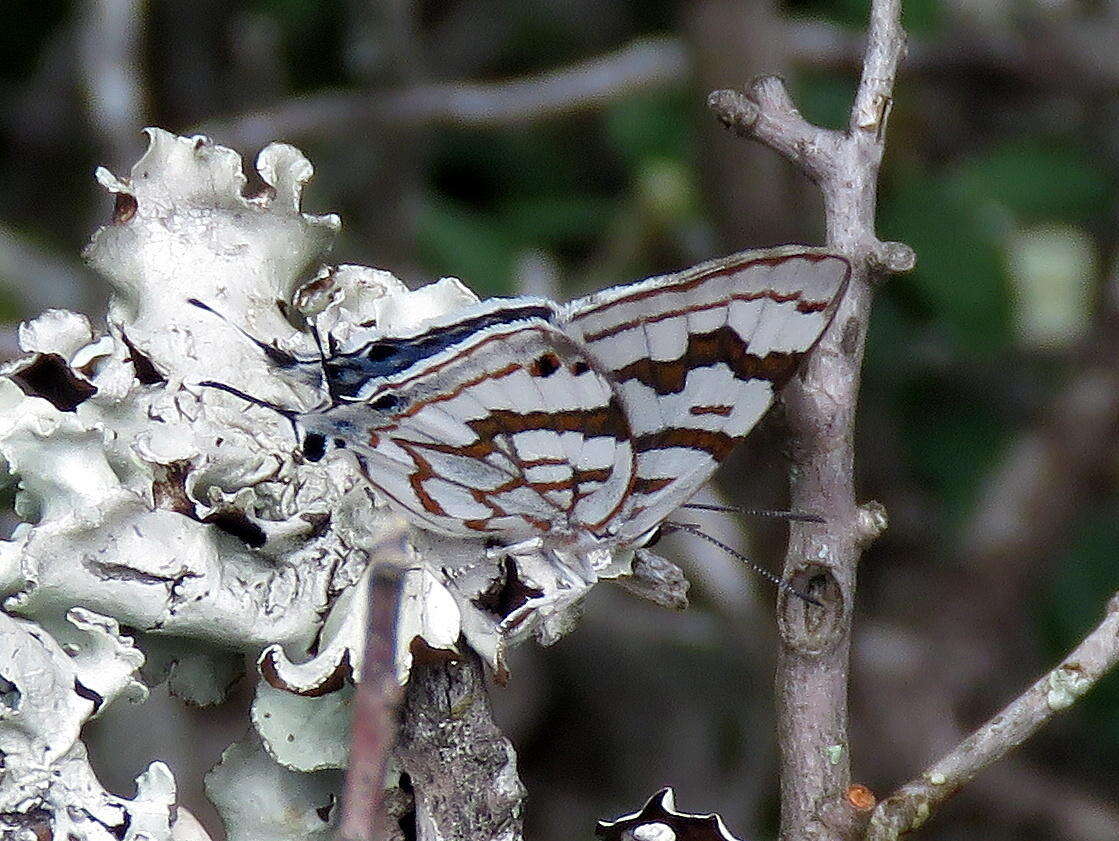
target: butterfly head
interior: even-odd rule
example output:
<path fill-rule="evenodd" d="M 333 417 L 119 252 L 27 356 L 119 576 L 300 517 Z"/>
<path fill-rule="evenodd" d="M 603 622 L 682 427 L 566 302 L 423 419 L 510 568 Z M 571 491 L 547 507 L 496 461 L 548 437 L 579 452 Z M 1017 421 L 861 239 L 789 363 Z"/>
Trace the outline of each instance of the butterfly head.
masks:
<path fill-rule="evenodd" d="M 305 458 L 310 461 L 319 461 L 326 452 L 327 435 L 320 431 L 308 429 L 303 420 L 329 409 L 336 401 L 331 365 L 332 357 L 324 347 L 317 331 L 311 330 L 319 355 L 305 357 L 283 350 L 254 336 L 208 305 L 192 297 L 187 302 L 219 318 L 256 346 L 273 365 L 291 379 L 319 389 L 324 393 L 318 405 L 308 410 L 292 408 L 256 396 L 226 383 L 210 380 L 199 381 L 198 385 L 227 393 L 249 404 L 259 406 L 279 414 L 289 422 Z M 333 354 L 333 340 L 328 337 L 327 346 Z"/>

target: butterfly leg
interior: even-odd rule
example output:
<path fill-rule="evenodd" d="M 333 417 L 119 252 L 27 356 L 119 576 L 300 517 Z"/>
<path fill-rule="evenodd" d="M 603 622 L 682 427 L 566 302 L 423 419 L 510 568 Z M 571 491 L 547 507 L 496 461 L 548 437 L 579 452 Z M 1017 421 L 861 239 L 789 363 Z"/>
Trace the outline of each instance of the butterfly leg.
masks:
<path fill-rule="evenodd" d="M 501 560 L 514 555 L 523 555 L 537 552 L 543 548 L 544 542 L 541 537 L 537 536 L 505 546 L 490 547 L 486 551 L 487 560 Z"/>

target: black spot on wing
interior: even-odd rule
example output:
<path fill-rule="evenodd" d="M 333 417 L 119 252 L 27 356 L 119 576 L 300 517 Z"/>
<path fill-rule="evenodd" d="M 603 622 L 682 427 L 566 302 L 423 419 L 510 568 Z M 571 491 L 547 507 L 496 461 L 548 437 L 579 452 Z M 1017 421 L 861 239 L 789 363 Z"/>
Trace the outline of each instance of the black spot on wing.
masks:
<path fill-rule="evenodd" d="M 391 393 L 384 393 L 369 403 L 370 408 L 380 411 L 390 411 L 399 407 L 404 400 L 398 395 Z"/>

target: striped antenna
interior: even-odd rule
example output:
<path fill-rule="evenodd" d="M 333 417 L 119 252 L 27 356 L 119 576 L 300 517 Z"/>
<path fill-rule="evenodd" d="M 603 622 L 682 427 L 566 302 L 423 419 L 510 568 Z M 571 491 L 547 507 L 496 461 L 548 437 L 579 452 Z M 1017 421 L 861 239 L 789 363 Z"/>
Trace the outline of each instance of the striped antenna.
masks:
<path fill-rule="evenodd" d="M 195 298 L 189 298 L 186 302 L 219 318 L 256 346 L 273 362 L 282 368 L 290 368 L 302 364 L 312 364 L 321 360 L 321 344 L 320 348 L 320 358 L 314 358 L 306 359 L 278 348 L 255 337 L 231 320 L 208 305 Z M 317 345 L 320 341 L 316 330 L 313 334 Z"/>
<path fill-rule="evenodd" d="M 714 537 L 702 531 L 698 525 L 691 523 L 667 522 L 663 525 L 671 531 L 679 531 L 699 537 L 718 547 L 751 568 L 754 572 L 772 583 L 780 589 L 810 604 L 821 607 L 822 603 L 805 593 L 799 590 L 791 584 L 755 562 L 733 548 Z"/>
<path fill-rule="evenodd" d="M 702 510 L 723 513 L 735 513 L 747 516 L 767 517 L 799 522 L 826 523 L 826 519 L 819 515 L 793 511 L 765 509 L 744 508 L 736 506 L 688 502 L 679 507 L 695 510 Z"/>

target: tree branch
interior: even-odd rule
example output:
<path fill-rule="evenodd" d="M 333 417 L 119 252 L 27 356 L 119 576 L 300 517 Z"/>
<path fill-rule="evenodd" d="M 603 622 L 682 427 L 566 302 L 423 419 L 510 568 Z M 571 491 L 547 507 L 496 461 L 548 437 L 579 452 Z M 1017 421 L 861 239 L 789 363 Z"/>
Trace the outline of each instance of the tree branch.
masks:
<path fill-rule="evenodd" d="M 1105 619 L 1063 661 L 916 779 L 904 785 L 875 809 L 866 837 L 868 841 L 892 841 L 902 834 L 920 826 L 935 807 L 944 801 L 986 767 L 1029 738 L 1055 714 L 1067 708 L 1094 685 L 1102 675 L 1119 664 L 1119 592 L 1108 603 Z"/>
<path fill-rule="evenodd" d="M 410 776 L 416 797 L 416 839 L 427 841 L 521 841 L 523 801 L 526 793 L 517 775 L 515 750 L 493 721 L 480 661 L 471 653 L 458 662 L 433 665 L 414 664 L 406 692 L 405 718 L 396 754 L 404 771 Z"/>
<path fill-rule="evenodd" d="M 352 711 L 350 754 L 338 833 L 338 841 L 377 841 L 384 837 L 382 806 L 386 771 L 397 729 L 396 712 L 402 692 L 396 677 L 396 629 L 404 571 L 409 561 L 405 531 L 403 525 L 386 536 L 375 550 L 366 606 L 366 635 L 360 681 L 356 687 Z"/>
<path fill-rule="evenodd" d="M 672 39 L 636 41 L 613 53 L 553 71 L 500 82 L 484 83 L 455 82 L 416 85 L 395 91 L 376 91 L 357 96 L 349 93 L 303 97 L 272 108 L 244 114 L 227 121 L 208 123 L 198 130 L 208 134 L 228 138 L 245 147 L 256 147 L 280 135 L 294 140 L 304 136 L 337 133 L 362 125 L 399 129 L 445 123 L 461 126 L 488 127 L 513 124 L 578 112 L 643 90 L 682 82 L 689 77 L 689 61 L 682 44 Z"/>
<path fill-rule="evenodd" d="M 822 513 L 828 521 L 823 525 L 796 524 L 785 561 L 785 578 L 810 589 L 824 604 L 821 608 L 779 595 L 779 621 L 782 643 L 777 666 L 778 737 L 781 754 L 781 837 L 788 840 L 854 838 L 870 815 L 851 801 L 847 719 L 848 658 L 857 564 L 871 512 L 860 512 L 855 502 L 853 482 L 853 428 L 860 368 L 869 313 L 872 276 L 911 268 L 915 257 L 906 245 L 879 242 L 874 231 L 876 185 L 896 68 L 905 46 L 900 22 L 900 0 L 874 0 L 863 70 L 846 133 L 814 127 L 802 118 L 777 77 L 757 79 L 746 94 L 717 90 L 708 103 L 727 127 L 769 145 L 800 167 L 820 188 L 824 196 L 828 245 L 850 256 L 853 268 L 852 282 L 833 324 L 810 357 L 804 372 L 784 393 L 791 433 L 791 508 Z"/>

